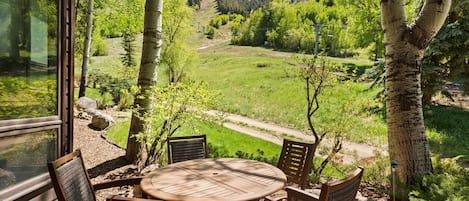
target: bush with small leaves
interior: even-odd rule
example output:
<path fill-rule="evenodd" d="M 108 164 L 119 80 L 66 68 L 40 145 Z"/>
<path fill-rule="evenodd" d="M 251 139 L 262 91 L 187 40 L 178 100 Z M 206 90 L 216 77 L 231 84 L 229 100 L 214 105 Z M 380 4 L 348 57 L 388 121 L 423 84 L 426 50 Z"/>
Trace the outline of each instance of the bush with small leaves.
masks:
<path fill-rule="evenodd" d="M 92 55 L 95 56 L 107 56 L 109 53 L 109 47 L 100 36 L 95 36 L 97 37 L 93 38 L 93 51 Z"/>
<path fill-rule="evenodd" d="M 126 89 L 121 89 L 120 92 L 120 99 L 117 106 L 118 110 L 122 111 L 124 110 L 131 109 L 132 105 L 133 107 L 134 99 L 134 95 Z"/>
<path fill-rule="evenodd" d="M 121 90 L 130 90 L 131 86 L 133 85 L 130 80 L 121 78 L 113 77 L 107 74 L 97 71 L 95 71 L 90 73 L 90 79 L 89 83 L 93 86 L 98 88 L 101 95 L 102 94 L 107 93 L 111 94 L 112 98 L 113 103 L 119 103 L 121 98 Z"/>
<path fill-rule="evenodd" d="M 209 25 L 207 28 L 207 33 L 206 31 L 207 38 L 211 39 L 215 39 L 214 38 L 216 32 L 216 28 L 212 26 Z"/>
<path fill-rule="evenodd" d="M 411 201 L 436 200 L 469 200 L 469 169 L 460 166 L 456 161 L 463 156 L 458 156 L 458 157 L 442 159 L 438 157 L 433 160 L 434 169 L 434 173 L 424 176 L 421 181 L 421 186 L 415 186 L 408 196 Z"/>
<path fill-rule="evenodd" d="M 280 156 L 269 157 L 265 157 L 264 155 L 264 151 L 259 149 L 257 149 L 257 154 L 244 152 L 240 150 L 237 151 L 234 156 L 229 154 L 227 150 L 224 147 L 220 146 L 215 146 L 208 142 L 207 147 L 209 156 L 215 158 L 219 157 L 238 158 L 246 159 L 255 160 L 271 164 L 272 165 L 277 165 L 278 160 Z"/>
<path fill-rule="evenodd" d="M 114 102 L 112 96 L 109 92 L 105 92 L 102 96 L 99 97 L 97 101 L 99 110 L 100 109 L 105 109 L 114 105 L 116 104 Z"/>

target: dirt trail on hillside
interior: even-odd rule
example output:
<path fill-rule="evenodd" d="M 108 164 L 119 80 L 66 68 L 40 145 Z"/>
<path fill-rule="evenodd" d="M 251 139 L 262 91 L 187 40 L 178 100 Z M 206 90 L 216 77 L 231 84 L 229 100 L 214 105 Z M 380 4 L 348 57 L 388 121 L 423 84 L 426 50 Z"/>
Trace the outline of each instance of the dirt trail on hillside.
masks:
<path fill-rule="evenodd" d="M 290 136 L 296 139 L 309 141 L 313 141 L 314 137 L 305 133 L 302 131 L 284 127 L 269 123 L 264 122 L 235 114 L 225 113 L 218 111 L 212 110 L 205 112 L 208 114 L 221 116 L 228 121 L 223 123 L 224 127 L 268 141 L 280 145 L 283 143 L 283 136 Z M 378 152 L 382 155 L 387 155 L 386 146 L 379 147 L 347 141 L 343 141 L 343 148 L 337 159 L 346 164 L 349 164 L 355 161 L 374 159 L 375 153 Z M 327 139 L 324 143 L 328 144 Z"/>
<path fill-rule="evenodd" d="M 199 3 L 201 3 L 200 8 L 197 12 L 195 19 L 195 25 L 197 28 L 197 37 L 203 38 L 203 39 L 197 50 L 201 50 L 205 49 L 225 43 L 229 42 L 231 39 L 231 33 L 227 27 L 217 29 L 214 39 L 208 39 L 205 34 L 206 28 L 210 20 L 218 15 L 219 13 L 217 10 L 217 4 L 216 0 L 204 0 Z"/>

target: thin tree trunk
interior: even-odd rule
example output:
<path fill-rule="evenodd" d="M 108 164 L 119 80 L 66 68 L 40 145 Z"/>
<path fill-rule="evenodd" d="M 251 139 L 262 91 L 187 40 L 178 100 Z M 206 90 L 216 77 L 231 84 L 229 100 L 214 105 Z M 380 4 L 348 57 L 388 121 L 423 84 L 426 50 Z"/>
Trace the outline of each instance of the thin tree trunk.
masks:
<path fill-rule="evenodd" d="M 127 146 L 126 155 L 126 159 L 135 163 L 140 161 L 139 166 L 146 161 L 147 156 L 144 143 L 140 143 L 134 136 L 140 133 L 147 133 L 150 127 L 141 117 L 147 116 L 151 114 L 153 109 L 151 98 L 153 94 L 151 91 L 151 87 L 157 84 L 157 75 L 160 59 L 161 48 L 163 43 L 162 38 L 162 22 L 163 0 L 147 0 L 145 6 L 144 29 L 143 44 L 142 51 L 141 64 L 139 72 L 138 84 L 140 91 L 136 97 L 134 105 L 137 111 L 133 112 L 131 122 Z"/>
<path fill-rule="evenodd" d="M 23 5 L 22 1 L 11 0 L 10 4 L 11 6 L 11 18 L 9 30 L 10 34 L 9 39 L 10 42 L 9 57 L 18 62 L 20 61 L 20 38 L 19 40 L 20 34 L 20 30 L 23 30 L 23 24 L 24 26 L 23 20 L 24 20 L 21 15 L 21 9 L 23 9 L 24 3 Z"/>
<path fill-rule="evenodd" d="M 86 33 L 84 42 L 83 57 L 82 64 L 81 79 L 80 84 L 79 93 L 78 97 L 82 97 L 85 96 L 86 92 L 87 75 L 89 59 L 90 59 L 90 54 L 92 38 L 93 20 L 93 8 L 94 0 L 88 0 L 88 5 L 86 19 L 87 26 L 86 29 Z"/>
<path fill-rule="evenodd" d="M 432 172 L 432 167 L 428 144 L 425 132 L 422 105 L 421 78 L 421 62 L 423 57 L 424 51 L 443 24 L 449 11 L 451 0 L 426 0 L 419 15 L 409 28 L 406 23 L 405 5 L 403 0 L 381 0 L 382 22 L 386 51 L 386 105 L 390 159 L 398 161 L 397 172 L 397 177 L 400 183 L 411 185 L 416 183 L 415 177 L 424 175 Z M 408 199 L 406 193 L 401 185 L 397 185 L 398 192 L 403 196 L 397 198 L 404 200 Z"/>

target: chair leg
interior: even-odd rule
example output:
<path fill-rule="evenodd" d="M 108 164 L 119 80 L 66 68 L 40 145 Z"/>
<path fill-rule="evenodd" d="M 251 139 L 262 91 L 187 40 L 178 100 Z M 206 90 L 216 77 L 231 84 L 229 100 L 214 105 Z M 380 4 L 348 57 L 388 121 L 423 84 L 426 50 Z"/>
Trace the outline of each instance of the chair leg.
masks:
<path fill-rule="evenodd" d="M 140 186 L 141 185 L 134 185 L 133 188 L 133 194 L 134 196 L 132 197 L 141 198 L 145 198 L 144 195 L 144 194 Z"/>

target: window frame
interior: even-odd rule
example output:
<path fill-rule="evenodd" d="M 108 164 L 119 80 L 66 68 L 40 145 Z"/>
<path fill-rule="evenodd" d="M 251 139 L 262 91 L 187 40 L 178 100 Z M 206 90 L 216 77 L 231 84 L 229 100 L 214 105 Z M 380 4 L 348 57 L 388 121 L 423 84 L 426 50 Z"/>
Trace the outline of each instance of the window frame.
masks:
<path fill-rule="evenodd" d="M 56 142 L 57 158 L 73 151 L 73 111 L 74 77 L 74 35 L 75 13 L 75 0 L 55 0 L 57 7 L 57 45 L 57 74 L 56 78 L 57 82 L 57 111 L 56 115 L 42 117 L 5 120 L 0 120 L 0 137 L 23 135 L 34 132 L 53 129 L 57 130 Z M 40 195 L 51 191 L 52 186 L 48 172 L 44 173 L 24 181 L 2 190 L 0 190 L 0 200 L 29 200 Z"/>

